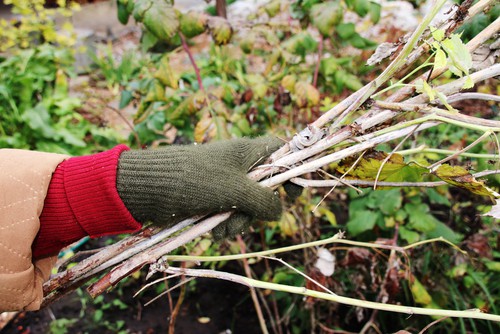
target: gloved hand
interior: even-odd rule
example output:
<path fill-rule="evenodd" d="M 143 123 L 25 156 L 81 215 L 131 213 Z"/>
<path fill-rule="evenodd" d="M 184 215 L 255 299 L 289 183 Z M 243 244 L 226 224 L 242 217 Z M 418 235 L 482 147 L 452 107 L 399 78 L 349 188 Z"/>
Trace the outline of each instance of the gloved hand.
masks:
<path fill-rule="evenodd" d="M 280 198 L 271 189 L 263 187 L 246 176 L 249 169 L 264 162 L 269 156 L 283 144 L 278 138 L 262 137 L 255 139 L 240 139 L 216 142 L 212 144 L 171 146 L 159 149 L 126 151 L 121 154 L 118 166 L 117 187 L 120 197 L 135 219 L 141 222 L 150 221 L 157 225 L 171 226 L 191 216 L 230 211 L 236 211 L 228 220 L 220 224 L 212 232 L 216 239 L 226 238 L 242 232 L 255 220 L 272 221 L 280 218 L 282 210 Z"/>

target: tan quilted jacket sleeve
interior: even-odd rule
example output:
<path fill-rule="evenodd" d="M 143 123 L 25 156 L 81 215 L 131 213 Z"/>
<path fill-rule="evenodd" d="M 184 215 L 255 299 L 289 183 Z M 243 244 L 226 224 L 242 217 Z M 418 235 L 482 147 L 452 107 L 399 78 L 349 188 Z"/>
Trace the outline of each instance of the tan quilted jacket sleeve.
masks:
<path fill-rule="evenodd" d="M 31 255 L 31 245 L 38 232 L 40 224 L 39 219 L 52 175 L 58 164 L 69 157 L 64 155 L 9 149 L 0 149 L 0 312 L 16 310 L 35 310 L 39 308 L 43 296 L 42 287 L 43 282 L 48 279 L 51 269 L 55 263 L 56 257 L 48 257 L 33 262 Z"/>

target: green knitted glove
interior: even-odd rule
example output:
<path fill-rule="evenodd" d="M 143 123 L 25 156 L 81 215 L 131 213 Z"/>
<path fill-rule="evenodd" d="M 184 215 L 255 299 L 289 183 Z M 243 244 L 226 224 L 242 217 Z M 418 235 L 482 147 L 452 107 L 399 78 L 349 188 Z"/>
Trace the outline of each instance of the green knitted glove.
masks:
<path fill-rule="evenodd" d="M 265 188 L 248 178 L 246 174 L 253 166 L 263 163 L 269 155 L 279 148 L 283 143 L 275 138 L 263 137 L 255 139 L 242 139 L 222 141 L 211 144 L 171 146 L 159 149 L 126 151 L 121 154 L 118 165 L 117 186 L 118 192 L 124 203 L 136 220 L 140 222 L 150 221 L 158 225 L 171 226 L 191 216 L 230 211 L 236 211 L 228 220 L 220 224 L 212 232 L 216 239 L 230 237 L 245 230 L 255 220 L 278 220 L 282 211 L 281 200 L 271 189 Z"/>

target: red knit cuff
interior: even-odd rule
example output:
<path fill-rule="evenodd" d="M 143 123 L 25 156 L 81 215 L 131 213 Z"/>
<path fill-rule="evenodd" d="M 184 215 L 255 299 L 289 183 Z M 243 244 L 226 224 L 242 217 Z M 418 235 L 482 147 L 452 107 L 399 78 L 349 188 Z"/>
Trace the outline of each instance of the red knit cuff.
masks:
<path fill-rule="evenodd" d="M 124 145 L 120 145 L 110 150 L 93 155 L 71 158 L 61 163 L 56 170 L 51 180 L 40 219 L 40 230 L 33 246 L 33 256 L 37 258 L 58 252 L 62 248 L 87 235 L 93 237 L 136 232 L 142 227 L 141 223 L 137 222 L 126 208 L 118 194 L 116 187 L 116 179 L 118 160 L 121 153 L 129 148 Z"/>

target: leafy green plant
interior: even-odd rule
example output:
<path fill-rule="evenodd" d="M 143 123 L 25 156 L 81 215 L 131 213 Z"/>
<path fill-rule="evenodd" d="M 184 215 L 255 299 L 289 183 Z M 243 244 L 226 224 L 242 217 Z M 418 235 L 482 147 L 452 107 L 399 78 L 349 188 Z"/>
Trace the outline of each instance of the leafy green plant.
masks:
<path fill-rule="evenodd" d="M 25 1 L 13 2 L 13 11 L 27 16 L 29 20 L 25 22 L 22 15 L 19 27 L 11 26 L 1 31 L 12 38 L 7 44 L 9 53 L 0 60 L 0 147 L 32 149 L 69 154 L 82 154 L 91 152 L 102 144 L 106 147 L 117 142 L 118 137 L 92 124 L 76 111 L 82 105 L 80 100 L 69 94 L 69 80 L 73 76 L 74 52 L 71 42 L 63 43 L 64 37 L 60 41 L 57 36 L 61 35 L 49 21 L 49 16 L 59 12 L 55 10 L 46 12 L 43 8 L 44 1 L 37 1 L 31 5 Z M 24 39 L 25 32 L 29 37 L 32 30 L 56 36 L 51 39 L 46 36 L 42 40 Z M 71 9 L 60 9 L 66 16 L 71 13 Z M 90 140 L 97 146 L 93 148 L 87 145 Z"/>
<path fill-rule="evenodd" d="M 10 20 L 18 22 L 10 22 L 5 19 L 0 19 L 0 51 L 4 51 L 15 52 L 19 49 L 26 49 L 30 48 L 34 45 L 48 43 L 60 45 L 63 48 L 70 48 L 74 46 L 76 41 L 73 26 L 69 21 L 74 11 L 79 10 L 80 6 L 77 2 L 62 0 L 57 1 L 57 7 L 53 8 L 46 8 L 45 4 L 46 0 L 4 0 L 4 5 L 12 5 L 12 12 L 19 15 L 18 17 Z M 57 15 L 68 18 L 62 27 L 64 34 L 57 30 L 54 18 Z"/>
<path fill-rule="evenodd" d="M 120 89 L 141 74 L 141 70 L 149 65 L 147 57 L 140 57 L 136 52 L 128 51 L 124 52 L 119 61 L 116 60 L 110 45 L 101 48 L 90 55 L 94 63 L 93 66 L 97 68 L 99 74 L 103 76 L 107 86 L 113 93 L 118 94 Z M 99 78 L 95 78 L 97 82 L 100 82 Z"/>
<path fill-rule="evenodd" d="M 69 333 L 70 327 L 78 321 L 77 319 L 71 319 L 62 318 L 58 319 L 52 320 L 49 326 L 49 330 L 50 334 L 64 334 Z"/>
<path fill-rule="evenodd" d="M 355 74 L 355 62 L 353 57 L 330 57 L 322 59 L 318 78 L 311 83 L 310 73 L 314 72 L 314 66 L 307 61 L 305 57 L 318 53 L 318 44 L 325 45 L 323 39 L 328 38 L 332 46 L 320 52 L 330 51 L 346 43 L 361 49 L 370 48 L 375 45 L 364 39 L 356 32 L 353 23 L 343 23 L 343 12 L 352 11 L 361 17 L 369 15 L 374 22 L 378 21 L 380 8 L 377 3 L 356 1 L 345 4 L 331 1 L 294 4 L 291 8 L 292 18 L 296 18 L 303 24 L 318 29 L 321 35 L 320 41 L 305 29 L 298 32 L 291 27 L 272 23 L 278 12 L 290 8 L 286 2 L 273 1 L 261 7 L 257 13 L 267 16 L 268 22 L 236 34 L 226 19 L 197 12 L 180 13 L 174 6 L 163 1 L 151 0 L 132 1 L 118 0 L 118 15 L 121 22 L 126 23 L 132 17 L 143 24 L 144 30 L 142 41 L 144 50 L 152 49 L 158 51 L 158 44 L 182 46 L 186 54 L 190 54 L 188 43 L 189 39 L 209 32 L 213 42 L 207 55 L 201 55 L 195 60 L 191 57 L 192 68 L 174 68 L 171 64 L 176 52 L 166 51 L 160 58 L 154 58 L 150 73 L 144 73 L 140 80 L 131 80 L 122 93 L 121 108 L 134 101 L 140 106 L 135 117 L 136 129 L 142 142 L 147 143 L 161 139 L 163 130 L 173 125 L 181 134 L 190 140 L 205 141 L 211 138 L 226 138 L 231 135 L 237 136 L 255 134 L 275 124 L 295 125 L 307 122 L 307 118 L 316 113 L 321 100 L 317 85 L 321 81 L 325 91 L 341 92 L 345 89 L 355 90 L 363 86 Z M 262 59 L 267 63 L 263 73 L 252 72 L 249 68 L 248 58 L 242 58 L 239 50 L 235 46 L 253 57 Z M 332 20 L 326 13 L 335 13 Z M 243 97 L 239 100 L 235 98 L 235 93 Z M 307 116 L 300 116 L 302 108 Z"/>

